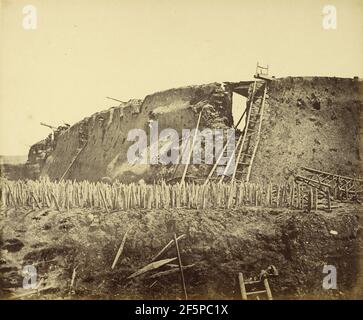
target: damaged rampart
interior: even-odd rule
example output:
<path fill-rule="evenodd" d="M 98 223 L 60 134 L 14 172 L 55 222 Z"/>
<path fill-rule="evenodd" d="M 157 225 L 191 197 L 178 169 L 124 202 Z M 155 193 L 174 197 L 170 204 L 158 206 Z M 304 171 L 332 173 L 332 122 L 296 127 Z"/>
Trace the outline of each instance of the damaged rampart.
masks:
<path fill-rule="evenodd" d="M 159 92 L 148 96 L 143 100 L 132 100 L 84 119 L 61 133 L 54 149 L 41 165 L 41 174 L 46 175 L 53 179 L 59 179 L 66 173 L 64 178 L 95 181 L 107 177 L 112 180 L 119 179 L 125 182 L 143 180 L 152 181 L 159 178 L 169 178 L 174 169 L 159 165 L 134 165 L 127 162 L 127 150 L 134 143 L 126 140 L 128 132 L 133 129 L 141 129 L 148 133 L 150 120 L 157 120 L 160 130 L 171 128 L 176 130 L 181 137 L 181 129 L 192 129 L 196 127 L 199 112 L 203 109 L 200 128 L 230 128 L 239 119 L 233 119 L 232 110 L 232 94 L 239 94 L 247 97 L 250 104 L 252 81 L 243 81 L 233 83 L 229 82 L 186 87 Z M 260 141 L 252 167 L 251 180 L 271 180 L 283 182 L 293 177 L 301 166 L 307 166 L 322 170 L 350 176 L 360 174 L 360 122 L 362 103 L 362 82 L 356 79 L 317 77 L 290 77 L 273 80 L 269 83 Z M 192 165 L 190 169 L 193 175 L 206 176 L 212 165 Z"/>

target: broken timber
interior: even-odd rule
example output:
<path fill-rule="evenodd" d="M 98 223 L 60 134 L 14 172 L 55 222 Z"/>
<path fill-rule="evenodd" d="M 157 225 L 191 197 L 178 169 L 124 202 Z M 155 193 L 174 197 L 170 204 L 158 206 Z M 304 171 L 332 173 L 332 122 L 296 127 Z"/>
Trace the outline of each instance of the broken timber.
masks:
<path fill-rule="evenodd" d="M 149 271 L 156 269 L 169 263 L 176 260 L 177 259 L 175 256 L 174 258 L 166 259 L 154 262 L 151 263 L 142 268 L 130 275 L 127 279 L 131 279 L 141 275 Z"/>

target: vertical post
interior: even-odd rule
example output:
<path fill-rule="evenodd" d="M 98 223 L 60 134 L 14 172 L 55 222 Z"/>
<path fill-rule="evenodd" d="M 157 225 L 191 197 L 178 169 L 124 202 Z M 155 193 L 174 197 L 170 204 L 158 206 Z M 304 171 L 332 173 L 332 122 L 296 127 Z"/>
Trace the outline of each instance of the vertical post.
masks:
<path fill-rule="evenodd" d="M 243 274 L 241 273 L 240 272 L 238 276 L 239 280 L 239 284 L 242 298 L 242 300 L 247 300 L 247 295 L 246 288 L 244 282 Z"/>
<path fill-rule="evenodd" d="M 309 213 L 312 209 L 313 211 L 313 200 L 314 202 L 313 193 L 313 189 L 310 187 L 308 195 L 308 211 Z"/>
<path fill-rule="evenodd" d="M 314 211 L 317 211 L 318 207 L 318 193 L 317 188 L 314 188 L 314 199 L 315 197 L 314 201 L 315 199 L 314 206 Z"/>
<path fill-rule="evenodd" d="M 278 184 L 277 195 L 276 203 L 276 207 L 279 207 L 280 199 L 280 184 Z"/>
<path fill-rule="evenodd" d="M 301 195 L 301 191 L 300 184 L 298 184 L 297 187 L 298 187 L 297 194 L 297 208 L 300 209 L 301 209 L 301 201 L 300 199 Z"/>
<path fill-rule="evenodd" d="M 264 281 L 264 287 L 265 285 L 266 292 L 268 299 L 269 300 L 273 300 L 272 294 L 268 281 L 267 277 L 265 277 L 263 283 Z"/>
<path fill-rule="evenodd" d="M 326 193 L 327 199 L 327 203 L 328 209 L 330 212 L 331 208 L 331 203 L 330 194 L 330 190 L 328 187 Z"/>
<path fill-rule="evenodd" d="M 340 201 L 339 196 L 339 177 L 338 177 L 336 182 L 335 184 L 334 191 L 334 195 L 335 199 L 339 199 Z"/>
<path fill-rule="evenodd" d="M 106 200 L 102 192 L 102 188 L 99 188 L 99 193 L 101 196 L 102 201 L 104 205 L 106 212 L 109 213 L 109 210 L 107 205 Z"/>
<path fill-rule="evenodd" d="M 179 264 L 179 268 L 181 276 L 181 284 L 183 289 L 185 300 L 187 300 L 188 299 L 187 294 L 184 277 L 183 271 L 183 267 L 182 265 L 180 253 L 178 243 L 178 242 L 175 232 L 174 235 L 174 240 L 177 253 L 178 260 Z"/>
<path fill-rule="evenodd" d="M 348 188 L 348 184 L 346 181 L 345 183 L 345 187 L 346 199 L 348 202 L 349 198 Z"/>

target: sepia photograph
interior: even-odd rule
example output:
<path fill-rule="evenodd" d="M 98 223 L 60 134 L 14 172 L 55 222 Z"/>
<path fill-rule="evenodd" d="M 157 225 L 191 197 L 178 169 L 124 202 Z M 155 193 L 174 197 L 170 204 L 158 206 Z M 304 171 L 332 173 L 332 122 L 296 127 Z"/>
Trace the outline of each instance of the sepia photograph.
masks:
<path fill-rule="evenodd" d="M 361 151 L 363 114 L 363 0 L 278 0 L 274 1 L 258 0 L 93 0 L 0 0 L 0 300 L 119 300 L 138 301 L 131 311 L 136 320 L 149 315 L 164 318 L 180 315 L 231 315 L 232 308 L 242 308 L 246 300 L 363 300 L 363 183 Z M 161 303 L 179 300 L 179 310 Z"/>

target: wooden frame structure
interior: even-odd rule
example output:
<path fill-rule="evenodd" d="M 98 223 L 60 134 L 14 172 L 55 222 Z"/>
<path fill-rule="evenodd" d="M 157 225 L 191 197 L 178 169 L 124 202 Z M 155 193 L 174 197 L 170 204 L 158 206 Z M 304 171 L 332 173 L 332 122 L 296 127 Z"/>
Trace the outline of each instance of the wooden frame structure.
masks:
<path fill-rule="evenodd" d="M 238 277 L 242 300 L 248 300 L 248 296 L 255 295 L 257 295 L 257 297 L 262 294 L 266 294 L 268 300 L 273 300 L 272 294 L 269 283 L 267 277 L 268 276 L 263 276 L 261 280 L 244 281 L 243 273 L 239 273 Z M 264 290 L 252 291 L 248 292 L 246 288 L 246 285 L 257 285 L 261 283 L 263 283 L 265 289 Z"/>
<path fill-rule="evenodd" d="M 297 176 L 296 179 L 304 182 L 321 190 L 328 188 L 331 194 L 335 199 L 342 200 L 349 200 L 356 199 L 363 194 L 363 179 L 339 175 L 315 169 L 307 167 L 300 168 L 308 174 L 305 176 Z"/>

